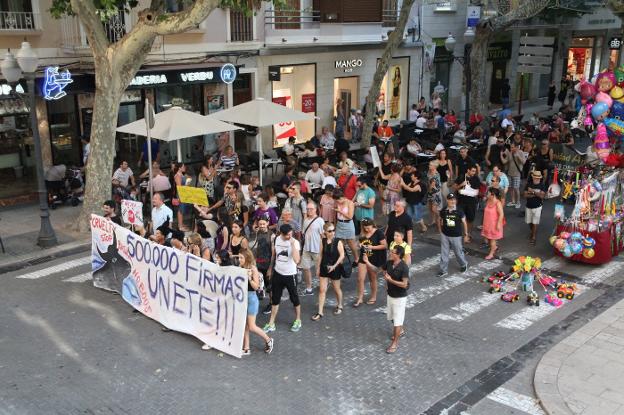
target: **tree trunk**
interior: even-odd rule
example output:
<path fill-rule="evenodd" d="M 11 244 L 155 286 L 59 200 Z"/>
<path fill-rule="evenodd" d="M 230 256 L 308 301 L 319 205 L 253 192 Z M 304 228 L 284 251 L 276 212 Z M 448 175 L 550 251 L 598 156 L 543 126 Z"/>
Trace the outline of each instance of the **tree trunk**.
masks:
<path fill-rule="evenodd" d="M 379 95 L 381 84 L 385 75 L 388 70 L 393 54 L 403 40 L 403 34 L 413 5 L 416 0 L 404 0 L 401 9 L 398 21 L 393 31 L 389 36 L 383 53 L 378 63 L 370 89 L 366 99 L 366 111 L 362 135 L 361 148 L 366 150 L 370 147 L 371 137 L 371 132 L 376 116 L 376 102 Z"/>
<path fill-rule="evenodd" d="M 486 28 L 477 27 L 476 34 L 472 46 L 470 57 L 471 84 L 470 103 L 469 113 L 477 112 L 487 117 L 489 110 L 488 106 L 489 100 L 487 93 L 487 81 L 486 77 L 487 51 L 489 42 L 492 35 L 492 32 Z"/>
<path fill-rule="evenodd" d="M 118 113 L 122 91 L 119 86 L 119 76 L 117 71 L 111 71 L 109 63 L 100 63 L 96 62 L 95 66 L 96 78 L 96 89 L 91 130 L 90 150 L 86 172 L 86 184 L 83 207 L 79 219 L 75 225 L 79 231 L 84 232 L 89 230 L 90 213 L 100 213 L 103 202 L 111 198 L 111 180 L 115 151 L 115 142 Z"/>

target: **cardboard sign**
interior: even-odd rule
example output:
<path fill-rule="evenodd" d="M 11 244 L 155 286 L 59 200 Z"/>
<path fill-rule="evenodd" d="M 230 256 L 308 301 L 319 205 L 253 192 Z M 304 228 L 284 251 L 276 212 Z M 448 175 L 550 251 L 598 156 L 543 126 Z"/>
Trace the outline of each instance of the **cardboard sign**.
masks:
<path fill-rule="evenodd" d="M 177 190 L 179 195 L 180 200 L 182 203 L 195 204 L 202 206 L 209 206 L 206 192 L 204 188 L 198 188 L 190 186 L 177 186 Z"/>
<path fill-rule="evenodd" d="M 122 218 L 123 222 L 132 225 L 143 226 L 143 214 L 142 210 L 143 206 L 142 202 L 135 201 L 129 200 L 121 200 L 121 208 Z"/>
<path fill-rule="evenodd" d="M 91 215 L 92 245 L 92 264 L 93 282 L 96 287 L 120 293 L 123 299 L 138 311 L 173 330 L 189 334 L 217 349 L 236 357 L 241 357 L 242 345 L 247 314 L 248 292 L 248 273 L 246 269 L 232 266 L 222 267 L 191 254 L 160 245 L 143 238 L 120 226 L 98 215 Z"/>
<path fill-rule="evenodd" d="M 371 146 L 370 148 L 371 156 L 373 167 L 377 168 L 381 168 L 381 163 L 377 148 L 376 146 Z"/>

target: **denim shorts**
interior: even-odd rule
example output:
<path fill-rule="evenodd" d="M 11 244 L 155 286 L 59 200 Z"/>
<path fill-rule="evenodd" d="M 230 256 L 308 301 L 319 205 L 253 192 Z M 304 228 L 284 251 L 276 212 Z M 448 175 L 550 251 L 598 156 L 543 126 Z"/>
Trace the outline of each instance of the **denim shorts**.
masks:
<path fill-rule="evenodd" d="M 248 306 L 247 315 L 253 316 L 257 315 L 257 314 L 259 310 L 259 300 L 256 292 L 254 291 L 248 291 Z"/>
<path fill-rule="evenodd" d="M 424 205 L 420 204 L 408 205 L 407 206 L 407 211 L 410 216 L 411 217 L 413 222 L 416 223 L 422 220 L 424 215 Z"/>

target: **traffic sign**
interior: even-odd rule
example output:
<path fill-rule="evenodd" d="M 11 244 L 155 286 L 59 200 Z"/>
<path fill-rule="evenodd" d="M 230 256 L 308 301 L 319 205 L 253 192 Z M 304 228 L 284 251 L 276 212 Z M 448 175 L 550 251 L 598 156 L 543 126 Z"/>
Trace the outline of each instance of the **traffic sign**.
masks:
<path fill-rule="evenodd" d="M 553 48 L 555 37 L 535 36 L 526 36 L 521 37 L 519 51 L 517 72 L 526 73 L 547 74 L 551 73 L 552 63 Z"/>

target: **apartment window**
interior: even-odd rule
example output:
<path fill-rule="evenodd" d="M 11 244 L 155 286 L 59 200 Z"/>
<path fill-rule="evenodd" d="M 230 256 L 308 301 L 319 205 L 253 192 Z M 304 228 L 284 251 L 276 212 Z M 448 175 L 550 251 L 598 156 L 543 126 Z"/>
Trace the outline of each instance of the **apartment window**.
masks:
<path fill-rule="evenodd" d="M 32 4 L 30 1 L 18 0 L 0 0 L 0 30 L 32 30 L 36 27 Z"/>
<path fill-rule="evenodd" d="M 233 42 L 237 42 L 254 41 L 253 25 L 254 16 L 250 15 L 248 16 L 241 12 L 230 10 L 230 40 Z"/>

